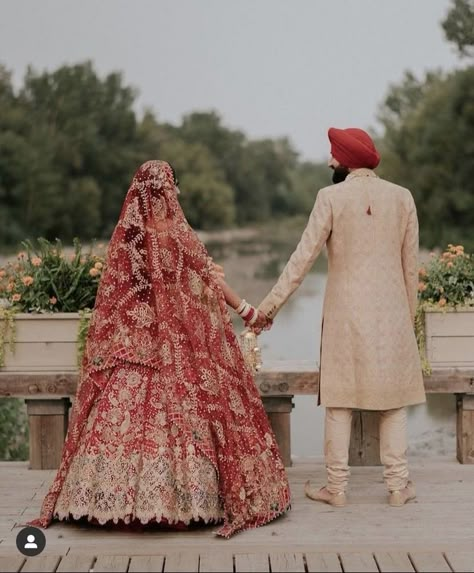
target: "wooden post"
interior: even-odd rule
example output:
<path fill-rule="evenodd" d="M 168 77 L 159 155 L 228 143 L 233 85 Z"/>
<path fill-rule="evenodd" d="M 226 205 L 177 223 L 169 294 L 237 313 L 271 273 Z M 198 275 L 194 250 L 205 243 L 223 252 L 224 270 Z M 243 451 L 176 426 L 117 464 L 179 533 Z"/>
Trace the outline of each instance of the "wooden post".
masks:
<path fill-rule="evenodd" d="M 377 466 L 381 465 L 380 456 L 379 417 L 378 411 L 371 411 L 353 410 L 351 437 L 349 452 L 349 466 Z"/>
<path fill-rule="evenodd" d="M 277 441 L 281 456 L 285 467 L 289 467 L 292 465 L 291 456 L 291 422 L 290 418 L 292 409 L 294 405 L 292 401 L 294 395 L 283 395 L 275 397 L 262 397 L 264 406 Z"/>
<path fill-rule="evenodd" d="M 29 436 L 30 454 L 29 452 L 30 469 L 57 469 L 60 464 L 62 450 L 68 426 L 68 413 L 71 403 L 69 398 L 54 399 L 26 399 L 27 411 L 29 423 Z"/>
<path fill-rule="evenodd" d="M 474 394 L 458 394 L 456 402 L 457 410 L 457 458 L 460 463 L 465 464 L 474 464 Z"/>

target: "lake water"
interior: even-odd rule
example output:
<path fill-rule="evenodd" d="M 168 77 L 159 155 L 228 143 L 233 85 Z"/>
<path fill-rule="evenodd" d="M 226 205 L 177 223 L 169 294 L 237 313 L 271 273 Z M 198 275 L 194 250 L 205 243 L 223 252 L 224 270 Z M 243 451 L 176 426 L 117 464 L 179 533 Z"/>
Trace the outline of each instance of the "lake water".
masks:
<path fill-rule="evenodd" d="M 310 360 L 317 364 L 319 359 L 320 330 L 324 290 L 326 282 L 326 258 L 321 255 L 312 271 L 279 313 L 271 330 L 260 335 L 259 340 L 263 361 L 280 360 Z M 293 246 L 267 244 L 265 248 L 260 244 L 252 249 L 248 240 L 244 245 L 234 242 L 225 246 L 210 246 L 210 250 L 217 262 L 223 264 L 229 284 L 235 288 L 239 294 L 254 304 L 258 304 L 274 283 L 275 279 L 296 242 L 293 237 Z M 424 456 L 456 455 L 456 412 L 454 395 L 428 395 L 426 404 L 408 408 L 409 438 L 409 454 Z M 324 408 L 317 406 L 316 396 L 298 396 L 293 399 L 295 405 L 292 415 L 292 456 L 322 456 L 323 449 Z M 238 316 L 235 324 L 236 332 L 243 331 L 243 325 Z"/>

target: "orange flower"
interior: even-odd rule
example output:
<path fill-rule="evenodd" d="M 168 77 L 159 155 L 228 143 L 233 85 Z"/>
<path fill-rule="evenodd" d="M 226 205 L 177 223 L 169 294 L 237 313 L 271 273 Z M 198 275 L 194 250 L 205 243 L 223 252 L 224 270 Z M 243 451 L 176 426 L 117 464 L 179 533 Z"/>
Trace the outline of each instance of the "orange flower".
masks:
<path fill-rule="evenodd" d="M 445 298 L 441 298 L 438 303 L 438 304 L 440 307 L 444 307 L 446 305 L 447 301 Z"/>
<path fill-rule="evenodd" d="M 42 259 L 39 257 L 33 257 L 31 261 L 33 265 L 33 266 L 37 267 L 41 265 Z"/>
<path fill-rule="evenodd" d="M 452 262 L 448 262 L 447 265 L 448 269 L 449 268 L 453 267 L 453 263 Z"/>
<path fill-rule="evenodd" d="M 17 259 L 24 259 L 26 255 L 26 253 L 22 251 L 17 254 Z"/>
<path fill-rule="evenodd" d="M 419 276 L 421 277 L 425 277 L 427 274 L 427 272 L 425 268 L 423 267 L 422 266 L 419 270 Z"/>
<path fill-rule="evenodd" d="M 96 262 L 94 266 L 96 269 L 101 270 L 103 268 L 103 264 L 100 262 Z"/>
<path fill-rule="evenodd" d="M 14 295 L 13 293 L 12 300 L 14 302 L 19 302 L 21 299 L 21 295 L 17 293 L 15 293 Z"/>
<path fill-rule="evenodd" d="M 57 301 L 57 298 L 53 296 L 49 299 L 50 304 L 55 305 Z"/>
<path fill-rule="evenodd" d="M 33 277 L 29 276 L 26 276 L 22 278 L 22 283 L 26 286 L 30 286 L 34 281 Z"/>
<path fill-rule="evenodd" d="M 2 269 L 1 271 L 0 269 L 0 278 L 3 278 L 5 276 L 6 272 L 6 271 Z"/>
<path fill-rule="evenodd" d="M 96 268 L 94 267 L 90 269 L 89 274 L 94 277 L 99 275 L 100 273 L 100 271 Z"/>
<path fill-rule="evenodd" d="M 418 291 L 421 292 L 425 291 L 427 289 L 427 285 L 425 283 L 421 282 L 419 282 L 418 287 Z"/>

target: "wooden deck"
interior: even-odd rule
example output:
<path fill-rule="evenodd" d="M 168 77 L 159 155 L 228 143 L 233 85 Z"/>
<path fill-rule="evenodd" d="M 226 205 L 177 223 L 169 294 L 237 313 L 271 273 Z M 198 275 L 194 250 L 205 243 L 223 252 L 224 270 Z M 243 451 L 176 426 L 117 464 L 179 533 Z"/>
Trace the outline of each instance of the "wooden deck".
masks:
<path fill-rule="evenodd" d="M 165 571 L 268 571 L 337 571 L 341 572 L 378 571 L 474 571 L 474 466 L 457 464 L 455 459 L 413 459 L 411 463 L 412 476 L 417 486 L 418 499 L 402 508 L 389 508 L 379 467 L 357 467 L 352 469 L 351 487 L 348 507 L 337 509 L 305 499 L 302 485 L 309 478 L 323 485 L 325 472 L 322 460 L 295 460 L 294 466 L 288 470 L 293 494 L 293 508 L 287 515 L 264 527 L 240 533 L 229 540 L 214 537 L 213 527 L 178 533 L 148 530 L 142 532 L 122 531 L 69 524 L 55 524 L 46 531 L 47 547 L 40 556 L 27 559 L 18 553 L 14 541 L 22 525 L 38 515 L 40 505 L 55 472 L 28 470 L 26 463 L 0 462 L 0 571 Z"/>

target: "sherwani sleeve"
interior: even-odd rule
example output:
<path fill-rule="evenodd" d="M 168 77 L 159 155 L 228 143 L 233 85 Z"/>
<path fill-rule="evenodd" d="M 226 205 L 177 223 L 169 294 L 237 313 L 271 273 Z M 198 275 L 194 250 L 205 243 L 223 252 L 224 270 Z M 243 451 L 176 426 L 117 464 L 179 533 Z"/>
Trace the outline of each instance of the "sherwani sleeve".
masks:
<path fill-rule="evenodd" d="M 318 194 L 308 222 L 298 245 L 289 260 L 275 285 L 259 306 L 260 310 L 270 318 L 274 318 L 280 309 L 301 283 L 325 244 L 332 230 L 332 210 L 328 195 L 329 190 L 323 189 Z"/>
<path fill-rule="evenodd" d="M 410 312 L 413 322 L 415 317 L 417 304 L 418 272 L 419 227 L 415 203 L 412 198 L 404 239 L 402 246 L 402 264 L 405 284 Z"/>

